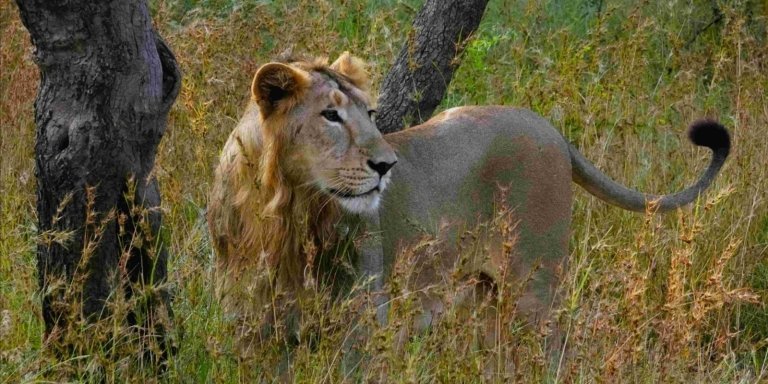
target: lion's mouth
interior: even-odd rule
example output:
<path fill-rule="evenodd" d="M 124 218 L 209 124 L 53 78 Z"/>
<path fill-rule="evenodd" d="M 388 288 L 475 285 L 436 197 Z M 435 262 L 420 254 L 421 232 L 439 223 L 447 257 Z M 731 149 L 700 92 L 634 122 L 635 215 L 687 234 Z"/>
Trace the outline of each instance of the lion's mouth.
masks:
<path fill-rule="evenodd" d="M 344 192 L 339 190 L 333 189 L 328 189 L 328 192 L 333 195 L 340 198 L 350 199 L 354 198 L 363 197 L 373 194 L 375 192 L 380 192 L 379 186 L 375 186 L 369 190 L 360 194 L 356 194 L 348 192 Z"/>

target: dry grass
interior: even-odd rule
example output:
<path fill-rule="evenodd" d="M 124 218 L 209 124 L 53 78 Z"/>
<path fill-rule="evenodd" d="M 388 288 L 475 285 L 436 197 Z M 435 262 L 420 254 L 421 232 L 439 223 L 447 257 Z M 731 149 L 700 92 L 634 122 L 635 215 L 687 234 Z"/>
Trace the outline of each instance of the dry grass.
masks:
<path fill-rule="evenodd" d="M 210 289 L 211 253 L 201 216 L 218 152 L 244 107 L 252 74 L 259 65 L 288 47 L 312 54 L 335 56 L 346 49 L 372 61 L 375 87 L 398 51 L 420 2 L 387 0 L 351 1 L 343 0 L 270 2 L 169 0 L 152 2 L 155 24 L 178 56 L 185 78 L 157 158 L 175 297 L 174 337 L 179 348 L 161 382 L 238 382 L 250 375 L 266 378 L 292 377 L 299 382 L 342 382 L 345 340 L 361 333 L 349 323 L 349 313 L 362 313 L 358 327 L 373 335 L 360 347 L 365 367 L 346 379 L 363 381 L 424 382 L 520 381 L 527 382 L 756 382 L 766 380 L 768 321 L 765 309 L 768 280 L 768 211 L 767 207 L 768 47 L 766 4 L 759 2 L 722 2 L 722 21 L 705 28 L 715 17 L 710 2 L 648 1 L 492 1 L 483 23 L 451 85 L 443 107 L 465 104 L 502 104 L 527 106 L 548 118 L 598 166 L 623 183 L 651 193 L 677 190 L 695 178 L 709 154 L 684 141 L 684 126 L 701 116 L 716 117 L 732 130 L 734 146 L 732 157 L 708 195 L 694 206 L 666 216 L 638 215 L 612 208 L 582 192 L 575 200 L 571 258 L 562 285 L 557 347 L 568 352 L 551 357 L 545 352 L 554 342 L 545 330 L 520 329 L 512 311 L 502 311 L 498 321 L 505 325 L 494 348 L 481 350 L 471 347 L 482 326 L 472 314 L 457 313 L 428 335 L 417 337 L 398 350 L 392 347 L 399 327 L 414 316 L 407 296 L 397 295 L 390 326 L 377 327 L 365 295 L 333 303 L 323 291 L 302 303 L 304 338 L 288 348 L 282 339 L 264 346 L 257 359 L 237 360 L 230 325 L 223 319 Z M 149 380 L 152 373 L 135 360 L 135 335 L 120 324 L 80 324 L 81 337 L 80 350 L 56 364 L 42 349 L 34 249 L 37 243 L 35 210 L 33 101 L 38 80 L 27 35 L 11 2 L 0 3 L 0 127 L 0 218 L 0 381 L 76 380 L 137 381 Z M 112 351 L 99 350 L 93 341 L 104 337 L 119 341 Z M 502 289 L 494 300 L 511 305 L 515 291 Z M 128 309 L 133 304 L 116 302 L 116 308 Z M 389 288 L 397 293 L 398 273 Z"/>

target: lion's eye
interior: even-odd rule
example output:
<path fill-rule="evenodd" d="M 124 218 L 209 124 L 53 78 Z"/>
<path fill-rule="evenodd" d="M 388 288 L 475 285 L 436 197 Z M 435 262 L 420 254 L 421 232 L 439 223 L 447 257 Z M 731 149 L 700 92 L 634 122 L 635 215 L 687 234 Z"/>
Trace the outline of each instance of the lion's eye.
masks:
<path fill-rule="evenodd" d="M 324 110 L 320 113 L 324 118 L 331 122 L 340 123 L 344 122 L 343 121 L 340 116 L 336 110 L 328 109 L 329 110 Z"/>
<path fill-rule="evenodd" d="M 377 113 L 378 112 L 374 109 L 370 109 L 372 110 L 368 110 L 368 114 L 370 119 L 373 121 L 375 121 L 375 117 Z"/>

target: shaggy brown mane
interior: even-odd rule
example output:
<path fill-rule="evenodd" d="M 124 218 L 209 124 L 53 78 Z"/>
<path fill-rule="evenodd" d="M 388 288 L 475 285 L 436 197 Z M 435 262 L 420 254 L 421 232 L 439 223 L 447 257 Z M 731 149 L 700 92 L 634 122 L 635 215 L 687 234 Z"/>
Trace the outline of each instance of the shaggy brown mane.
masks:
<path fill-rule="evenodd" d="M 230 137 L 223 150 L 208 208 L 208 220 L 214 246 L 218 255 L 219 290 L 225 306 L 242 305 L 243 298 L 225 298 L 230 291 L 243 291 L 256 307 L 263 305 L 275 291 L 300 291 L 304 286 L 308 263 L 316 253 L 334 242 L 335 233 L 334 224 L 342 217 L 338 204 L 312 186 L 298 185 L 286 176 L 290 170 L 285 159 L 291 136 L 300 125 L 290 120 L 286 112 L 306 95 L 299 91 L 291 100 L 284 101 L 266 118 L 259 111 L 260 100 L 252 98 L 245 115 Z M 283 59 L 282 61 L 307 72 L 319 72 L 343 84 L 355 84 L 359 79 L 350 78 L 329 68 L 326 59 L 305 60 Z M 250 286 L 235 288 L 239 281 Z M 251 94 L 257 94 L 255 78 Z M 307 77 L 305 87 L 311 85 L 311 79 Z"/>

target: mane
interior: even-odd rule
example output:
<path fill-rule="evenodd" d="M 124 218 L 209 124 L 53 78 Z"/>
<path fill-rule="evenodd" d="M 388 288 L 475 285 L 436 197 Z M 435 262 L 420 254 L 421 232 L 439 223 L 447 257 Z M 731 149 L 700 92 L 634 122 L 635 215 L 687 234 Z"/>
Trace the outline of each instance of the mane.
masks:
<path fill-rule="evenodd" d="M 285 155 L 290 146 L 290 137 L 299 127 L 293 126 L 284 113 L 274 114 L 267 119 L 262 118 L 257 103 L 252 99 L 245 114 L 225 145 L 219 166 L 209 208 L 209 222 L 221 263 L 226 264 L 224 270 L 238 273 L 245 268 L 269 268 L 270 284 L 293 290 L 302 289 L 308 269 L 316 253 L 326 248 L 335 241 L 336 233 L 334 226 L 341 218 L 341 210 L 337 203 L 311 185 L 296 185 L 286 175 L 289 168 L 285 161 Z M 312 61 L 292 62 L 290 63 L 305 70 L 344 76 L 331 70 L 323 58 Z"/>

